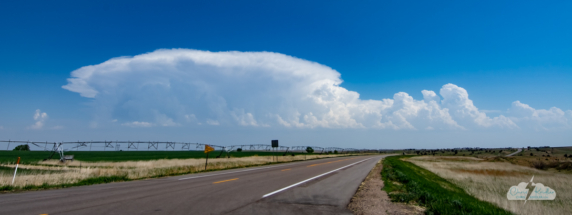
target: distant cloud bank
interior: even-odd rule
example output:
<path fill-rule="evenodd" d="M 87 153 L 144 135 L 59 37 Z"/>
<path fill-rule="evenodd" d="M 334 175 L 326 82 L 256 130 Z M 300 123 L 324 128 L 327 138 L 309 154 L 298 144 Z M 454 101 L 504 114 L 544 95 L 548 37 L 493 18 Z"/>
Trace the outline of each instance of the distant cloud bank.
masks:
<path fill-rule="evenodd" d="M 434 91 L 422 90 L 423 100 L 416 100 L 405 92 L 398 92 L 391 98 L 380 100 L 361 100 L 358 93 L 341 87 L 340 73 L 324 65 L 278 53 L 264 52 L 213 52 L 184 49 L 162 49 L 131 57 L 114 58 L 97 65 L 86 66 L 72 72 L 67 84 L 63 88 L 93 100 L 97 125 L 116 122 L 128 127 L 183 126 L 187 125 L 200 126 L 233 126 L 313 128 L 362 128 L 428 130 L 458 129 L 462 130 L 483 128 L 500 129 L 517 129 L 530 128 L 538 130 L 563 129 L 572 129 L 572 111 L 554 107 L 548 110 L 538 110 L 518 101 L 513 102 L 506 115 L 487 117 L 487 111 L 479 110 L 473 103 L 465 89 L 453 84 L 445 84 L 437 95 Z M 42 127 L 42 115 L 33 127 Z"/>

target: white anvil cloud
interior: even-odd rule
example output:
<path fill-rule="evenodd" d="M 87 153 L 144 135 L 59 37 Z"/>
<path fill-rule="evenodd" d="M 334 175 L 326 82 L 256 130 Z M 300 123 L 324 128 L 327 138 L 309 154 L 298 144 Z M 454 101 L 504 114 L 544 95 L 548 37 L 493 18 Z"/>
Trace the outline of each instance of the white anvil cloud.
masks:
<path fill-rule="evenodd" d="M 323 127 L 328 128 L 379 128 L 402 129 L 466 129 L 479 127 L 486 128 L 520 128 L 515 122 L 523 118 L 502 116 L 491 118 L 474 106 L 466 90 L 453 84 L 445 84 L 440 92 L 442 99 L 433 91 L 422 90 L 424 100 L 416 100 L 404 92 L 395 93 L 393 99 L 373 100 L 361 100 L 358 93 L 341 87 L 340 73 L 324 65 L 277 53 L 265 52 L 213 52 L 184 49 L 164 49 L 131 57 L 114 58 L 100 64 L 83 67 L 72 72 L 72 76 L 63 88 L 92 99 L 98 121 L 108 122 L 115 118 L 123 125 L 134 127 L 199 125 L 208 126 L 229 125 L 246 126 L 279 126 L 305 128 Z M 558 120 L 567 122 L 561 125 L 570 127 L 572 111 L 562 112 Z"/>

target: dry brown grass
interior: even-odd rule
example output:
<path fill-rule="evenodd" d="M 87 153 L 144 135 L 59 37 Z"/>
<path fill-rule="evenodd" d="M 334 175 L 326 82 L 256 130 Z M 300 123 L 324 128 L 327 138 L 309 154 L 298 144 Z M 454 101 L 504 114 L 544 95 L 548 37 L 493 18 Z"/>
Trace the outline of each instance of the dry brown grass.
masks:
<path fill-rule="evenodd" d="M 46 184 L 53 185 L 69 183 L 74 183 L 84 179 L 103 176 L 126 176 L 131 179 L 140 179 L 145 178 L 188 173 L 193 173 L 205 171 L 205 158 L 201 159 L 166 159 L 146 161 L 106 162 L 86 162 L 78 161 L 62 163 L 55 160 L 41 162 L 37 164 L 20 165 L 19 169 L 51 170 L 52 172 L 45 172 L 28 174 L 24 173 L 19 173 L 13 186 L 23 187 L 27 185 L 38 185 Z M 272 157 L 268 156 L 252 156 L 250 157 L 209 159 L 207 171 L 235 168 L 273 163 Z M 307 155 L 287 156 L 279 157 L 279 162 L 288 162 L 307 159 L 314 159 L 343 156 L 344 155 Z M 12 180 L 12 174 L 6 173 L 0 173 L 0 187 L 6 185 L 10 185 Z M 14 165 L 2 165 L 8 167 L 14 167 Z"/>
<path fill-rule="evenodd" d="M 469 170 L 460 168 L 454 168 L 456 169 L 451 169 L 452 171 L 462 173 L 474 174 L 478 175 L 497 176 L 528 176 L 528 174 L 522 172 L 514 171 L 510 171 L 491 169 L 476 169 L 478 170 L 473 169 Z"/>
<path fill-rule="evenodd" d="M 481 200 L 490 202 L 517 214 L 570 214 L 572 210 L 572 175 L 570 174 L 539 170 L 525 166 L 515 165 L 508 162 L 492 162 L 482 159 L 463 157 L 442 157 L 423 156 L 408 158 L 409 161 L 430 171 L 452 182 L 463 189 L 468 193 L 476 197 Z M 511 186 L 516 185 L 521 182 L 528 182 L 534 174 L 534 182 L 543 184 L 555 190 L 557 194 L 556 199 L 552 201 L 528 201 L 525 205 L 523 201 L 511 201 L 507 200 L 506 194 Z"/>

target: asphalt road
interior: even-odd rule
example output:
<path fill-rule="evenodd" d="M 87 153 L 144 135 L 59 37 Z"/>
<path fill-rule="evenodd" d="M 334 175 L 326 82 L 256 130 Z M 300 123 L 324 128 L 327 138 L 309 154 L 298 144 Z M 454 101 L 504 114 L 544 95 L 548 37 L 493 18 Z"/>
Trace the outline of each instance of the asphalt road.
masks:
<path fill-rule="evenodd" d="M 7 194 L 0 194 L 0 214 L 167 214 L 352 214 L 346 207 L 358 187 L 368 173 L 383 156 L 351 156 L 353 157 L 332 158 L 255 167 L 145 180 L 78 187 L 63 189 Z"/>
<path fill-rule="evenodd" d="M 521 148 L 517 148 L 519 149 L 515 152 L 508 155 L 506 156 L 508 157 L 512 156 L 522 151 L 522 149 Z"/>

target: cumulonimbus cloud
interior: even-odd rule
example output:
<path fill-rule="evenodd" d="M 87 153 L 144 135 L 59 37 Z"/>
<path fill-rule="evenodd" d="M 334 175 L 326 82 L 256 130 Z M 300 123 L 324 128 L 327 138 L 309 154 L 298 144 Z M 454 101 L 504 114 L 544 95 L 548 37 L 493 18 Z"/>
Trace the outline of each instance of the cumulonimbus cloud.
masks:
<path fill-rule="evenodd" d="M 502 115 L 492 118 L 477 108 L 470 99 L 466 90 L 453 84 L 445 84 L 437 95 L 434 91 L 422 90 L 423 100 L 416 100 L 405 92 L 396 93 L 392 99 L 374 100 L 361 100 L 358 93 L 339 86 L 342 82 L 339 72 L 321 64 L 277 53 L 265 52 L 213 52 L 184 49 L 163 49 L 131 57 L 114 58 L 100 64 L 82 67 L 74 71 L 63 88 L 92 99 L 97 118 L 103 123 L 117 118 L 122 125 L 134 127 L 199 125 L 231 125 L 259 127 L 278 126 L 305 128 L 323 127 L 328 128 L 379 128 L 402 129 L 457 129 L 480 128 L 519 128 L 516 122 L 527 121 L 521 116 L 506 117 Z M 560 114 L 558 120 L 569 120 L 561 125 L 570 126 L 571 111 Z M 520 113 L 513 103 L 512 112 L 526 115 L 535 113 Z M 536 121 L 532 118 L 526 122 Z"/>
<path fill-rule="evenodd" d="M 564 111 L 558 108 L 554 107 L 547 110 L 545 109 L 535 109 L 526 104 L 524 104 L 519 101 L 513 102 L 511 107 L 508 111 L 510 117 L 513 121 L 525 126 L 533 128 L 537 130 L 547 130 L 567 128 L 572 128 L 572 110 Z"/>

